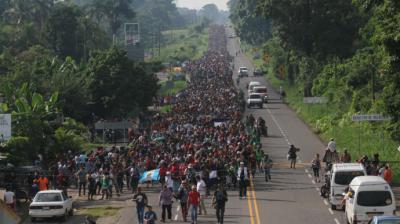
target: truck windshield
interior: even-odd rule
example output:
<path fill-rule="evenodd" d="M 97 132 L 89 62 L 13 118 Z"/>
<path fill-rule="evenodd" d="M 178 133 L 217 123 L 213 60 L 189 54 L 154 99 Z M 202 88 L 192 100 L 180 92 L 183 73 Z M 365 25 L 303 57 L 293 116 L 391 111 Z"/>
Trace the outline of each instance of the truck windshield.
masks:
<path fill-rule="evenodd" d="M 267 93 L 267 89 L 265 88 L 255 88 L 254 91 L 256 93 Z"/>
<path fill-rule="evenodd" d="M 250 99 L 259 99 L 262 97 L 259 95 L 250 95 Z"/>
<path fill-rule="evenodd" d="M 336 184 L 343 185 L 348 185 L 355 177 L 360 176 L 364 176 L 364 172 L 360 171 L 348 171 L 346 172 L 336 172 L 334 181 Z"/>
<path fill-rule="evenodd" d="M 391 195 L 389 191 L 362 191 L 358 193 L 357 200 L 357 204 L 361 206 L 373 207 L 380 206 L 387 206 L 392 204 L 392 199 Z"/>

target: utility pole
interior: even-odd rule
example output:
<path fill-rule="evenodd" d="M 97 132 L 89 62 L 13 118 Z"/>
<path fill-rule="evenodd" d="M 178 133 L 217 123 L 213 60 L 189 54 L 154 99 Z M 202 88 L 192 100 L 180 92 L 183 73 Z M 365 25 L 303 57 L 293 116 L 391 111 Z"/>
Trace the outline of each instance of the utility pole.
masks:
<path fill-rule="evenodd" d="M 375 69 L 376 71 L 375 64 L 375 59 L 373 55 L 372 58 L 372 65 L 371 80 L 371 86 L 372 100 L 372 104 L 375 100 L 375 90 L 374 92 L 375 87 L 374 89 L 375 83 L 375 71 L 376 73 Z"/>
<path fill-rule="evenodd" d="M 159 24 L 158 29 L 158 54 L 160 58 L 161 56 L 161 39 L 160 41 L 161 37 L 161 26 L 160 28 L 161 24 Z"/>

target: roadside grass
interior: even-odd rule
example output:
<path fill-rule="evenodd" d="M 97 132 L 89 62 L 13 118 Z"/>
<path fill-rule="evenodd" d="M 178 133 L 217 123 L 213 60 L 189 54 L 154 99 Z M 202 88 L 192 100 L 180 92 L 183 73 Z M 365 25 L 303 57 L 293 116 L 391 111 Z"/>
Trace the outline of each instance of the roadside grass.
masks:
<path fill-rule="evenodd" d="M 114 207 L 108 206 L 104 206 L 102 207 L 96 207 L 80 209 L 78 212 L 81 215 L 87 215 L 94 218 L 97 218 L 105 216 L 116 216 L 121 207 Z"/>
<path fill-rule="evenodd" d="M 163 32 L 163 35 L 167 41 L 165 45 L 161 46 L 160 53 L 161 51 L 161 55 L 153 58 L 155 60 L 165 62 L 192 60 L 202 57 L 207 50 L 208 46 L 208 29 L 204 29 L 203 32 L 199 33 L 194 32 L 190 29 L 183 29 L 181 30 L 168 30 Z"/>
<path fill-rule="evenodd" d="M 353 122 L 350 117 L 354 114 L 348 113 L 343 113 L 343 111 L 334 105 L 326 104 L 303 104 L 302 85 L 297 83 L 291 85 L 286 81 L 278 79 L 274 74 L 273 70 L 264 64 L 261 59 L 254 59 L 251 46 L 247 44 L 242 44 L 242 47 L 248 57 L 256 67 L 264 67 L 268 68 L 266 78 L 271 85 L 277 90 L 281 85 L 286 93 L 286 97 L 285 101 L 312 130 L 316 134 L 327 144 L 330 138 L 334 138 L 341 153 L 346 148 L 351 155 L 353 161 L 360 159 L 363 155 L 367 155 L 371 159 L 374 153 L 379 153 L 381 162 L 385 161 L 390 164 L 394 175 L 394 183 L 400 184 L 400 152 L 396 149 L 399 147 L 399 143 L 391 139 L 389 135 L 384 129 L 388 122 Z"/>
<path fill-rule="evenodd" d="M 173 88 L 169 89 L 166 88 L 166 82 L 162 82 L 161 85 L 159 92 L 159 95 L 162 96 L 174 95 L 181 91 L 187 87 L 187 82 L 184 80 L 175 80 L 177 81 L 173 81 L 174 85 Z"/>
<path fill-rule="evenodd" d="M 160 112 L 163 113 L 167 113 L 171 111 L 172 109 L 172 105 L 163 105 L 165 106 L 161 106 L 159 109 Z"/>

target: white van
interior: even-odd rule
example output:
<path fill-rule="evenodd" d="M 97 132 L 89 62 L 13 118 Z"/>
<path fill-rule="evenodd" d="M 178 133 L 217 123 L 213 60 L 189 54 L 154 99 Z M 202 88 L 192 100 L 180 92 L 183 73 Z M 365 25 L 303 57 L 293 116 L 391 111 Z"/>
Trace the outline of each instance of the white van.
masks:
<path fill-rule="evenodd" d="M 345 189 L 355 177 L 359 176 L 363 176 L 367 175 L 365 170 L 362 164 L 358 163 L 337 163 L 332 165 L 331 171 L 330 188 L 329 201 L 331 205 L 331 210 L 336 210 L 339 205 L 340 207 L 343 197 L 343 193 Z"/>
<path fill-rule="evenodd" d="M 247 87 L 248 89 L 248 94 L 254 93 L 253 92 L 253 88 L 256 86 L 261 86 L 261 83 L 257 81 L 253 81 L 249 82 L 249 83 Z"/>
<path fill-rule="evenodd" d="M 396 211 L 396 205 L 394 195 L 388 183 L 382 178 L 378 176 L 361 176 L 353 179 L 350 184 L 349 189 L 352 193 L 348 200 L 346 200 L 345 216 L 349 224 L 350 223 L 368 223 L 374 216 L 381 215 L 394 215 Z"/>

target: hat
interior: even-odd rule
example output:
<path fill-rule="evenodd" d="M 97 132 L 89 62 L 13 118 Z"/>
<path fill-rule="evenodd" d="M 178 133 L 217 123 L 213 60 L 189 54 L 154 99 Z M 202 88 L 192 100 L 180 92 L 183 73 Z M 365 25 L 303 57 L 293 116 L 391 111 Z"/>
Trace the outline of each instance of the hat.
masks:
<path fill-rule="evenodd" d="M 244 162 L 240 162 L 240 165 L 244 165 Z"/>

